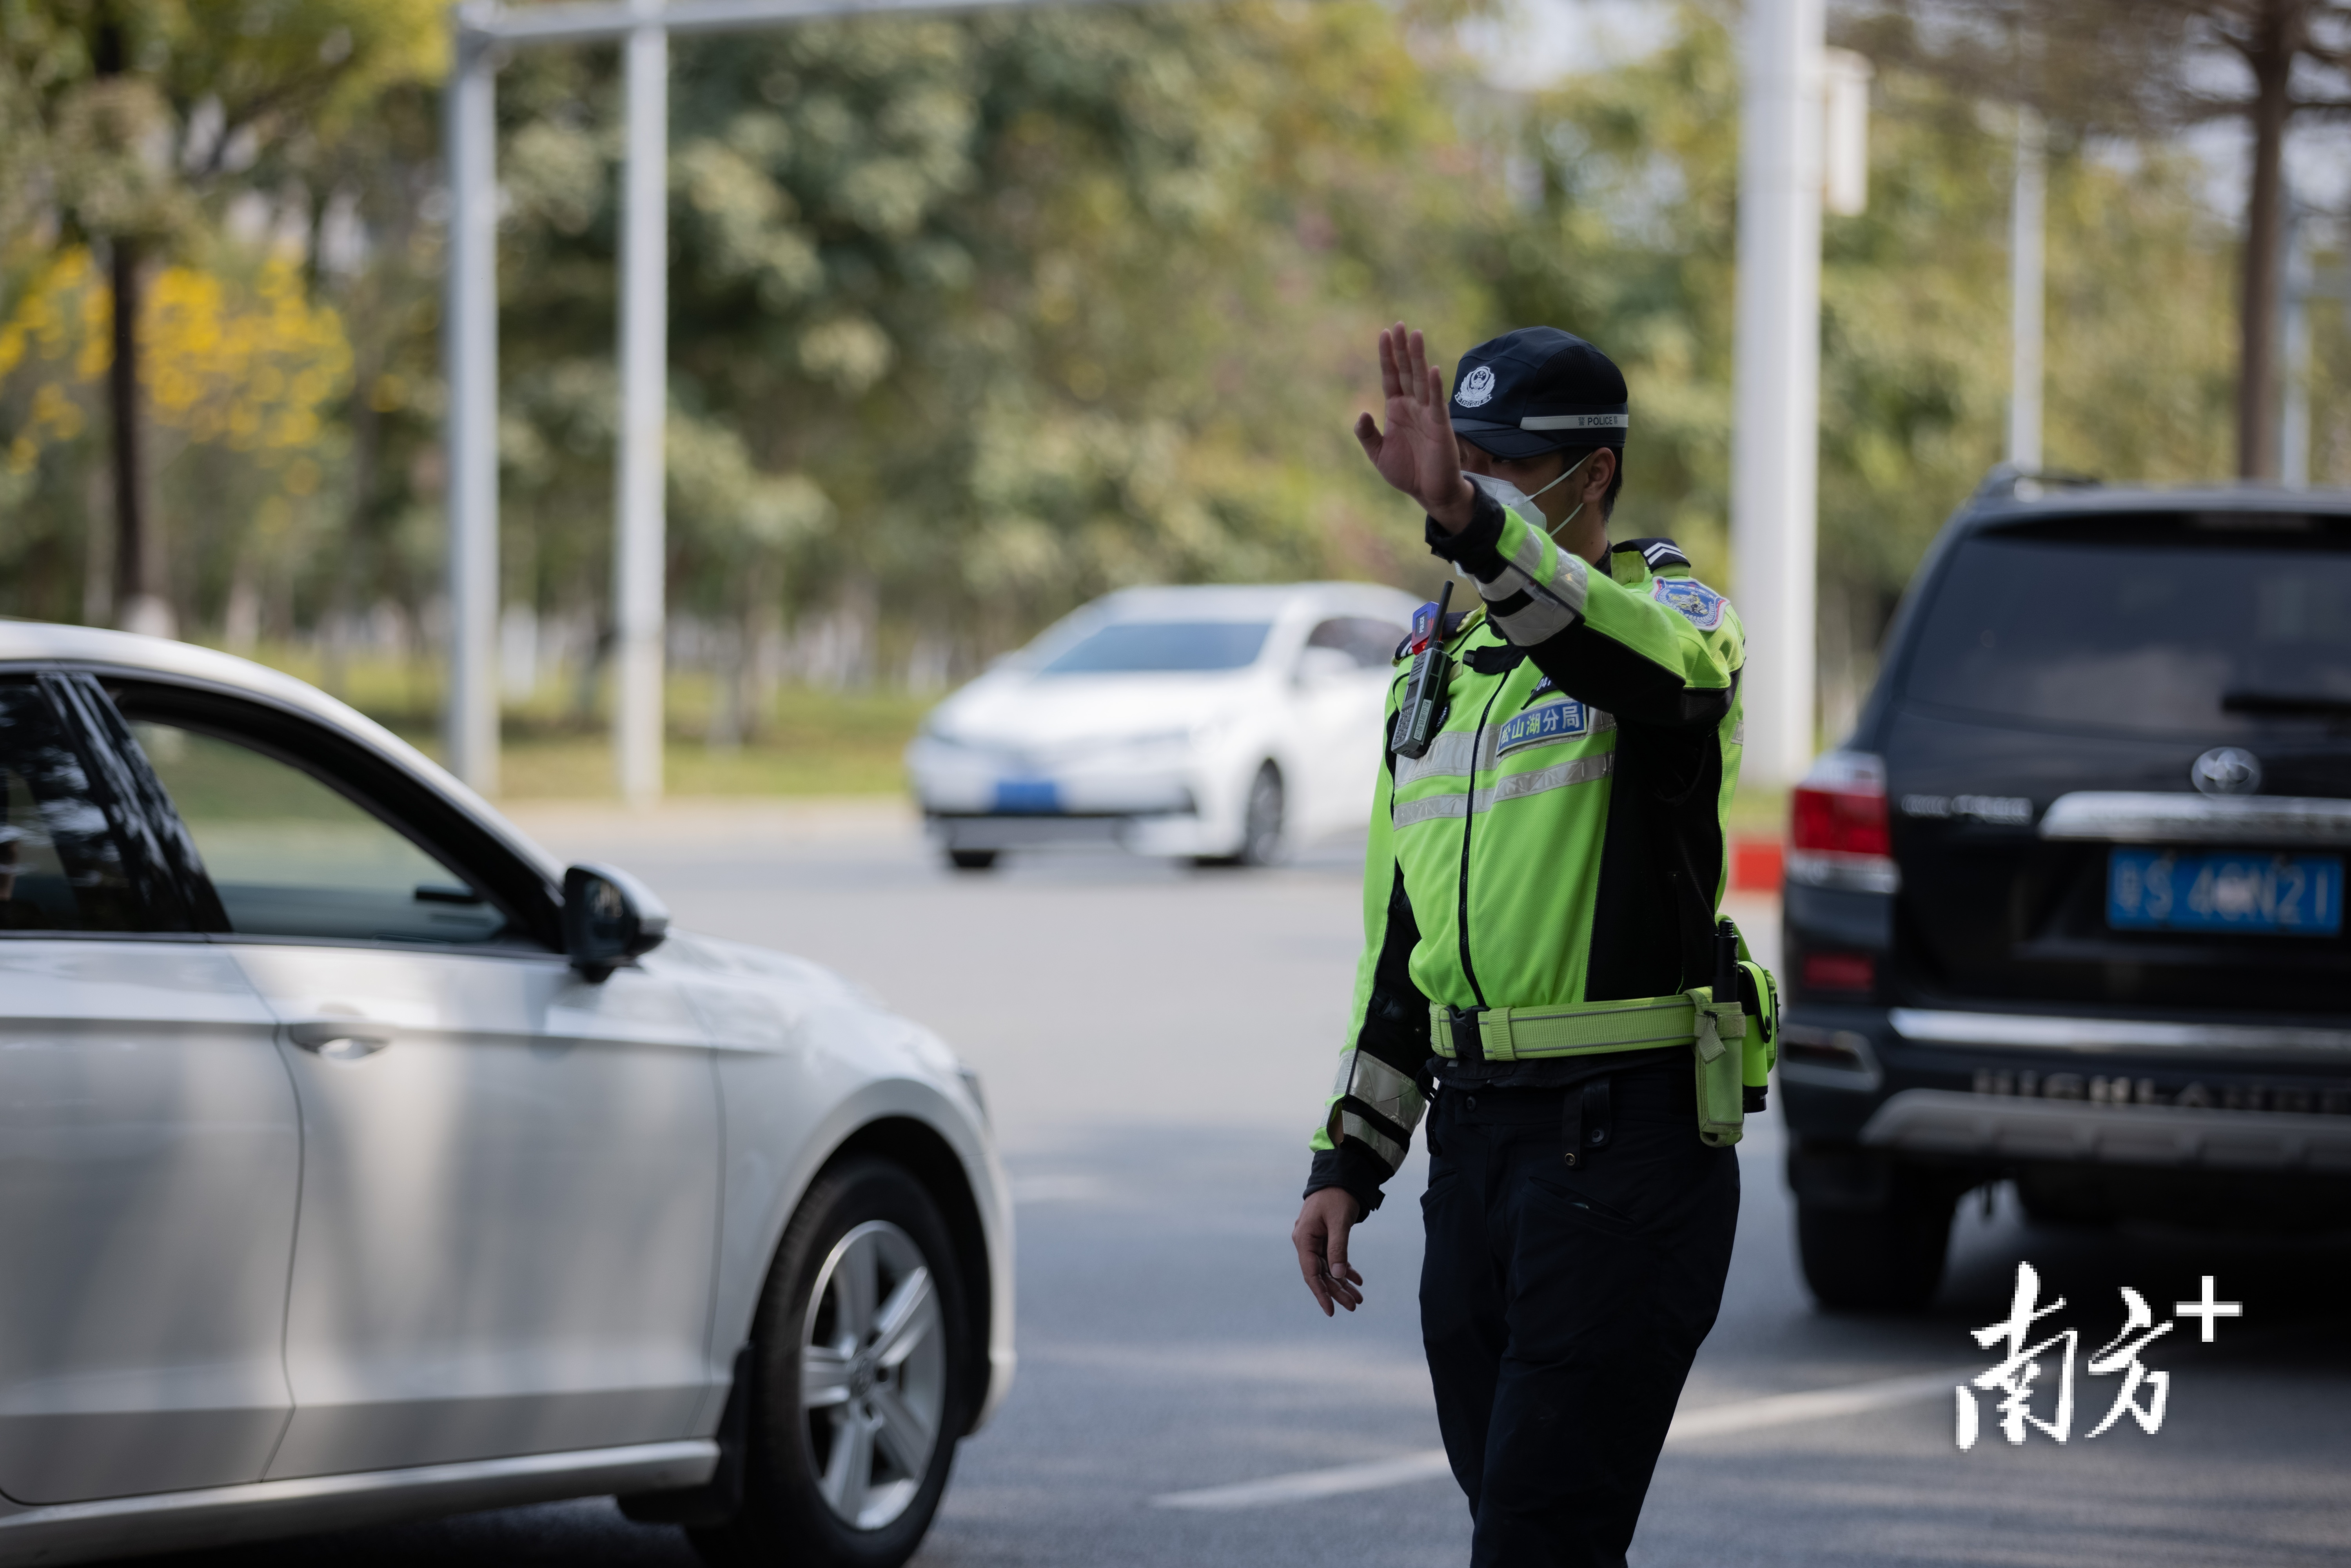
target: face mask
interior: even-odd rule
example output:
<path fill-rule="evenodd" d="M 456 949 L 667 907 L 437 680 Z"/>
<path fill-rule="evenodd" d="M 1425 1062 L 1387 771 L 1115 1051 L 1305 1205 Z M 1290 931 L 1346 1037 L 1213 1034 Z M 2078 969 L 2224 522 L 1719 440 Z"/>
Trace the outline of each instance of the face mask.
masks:
<path fill-rule="evenodd" d="M 1465 472 L 1464 476 L 1506 509 L 1515 513 L 1531 526 L 1553 537 L 1584 509 L 1582 502 L 1556 526 L 1548 525 L 1535 502 L 1538 497 L 1568 480 L 1597 454 L 1594 450 L 1530 497 L 1510 482 L 1489 476 Z"/>

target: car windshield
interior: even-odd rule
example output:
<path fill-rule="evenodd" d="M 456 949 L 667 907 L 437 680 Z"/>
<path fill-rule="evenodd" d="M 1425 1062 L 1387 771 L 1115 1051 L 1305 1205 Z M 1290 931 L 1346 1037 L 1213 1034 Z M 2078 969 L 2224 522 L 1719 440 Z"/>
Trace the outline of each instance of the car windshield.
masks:
<path fill-rule="evenodd" d="M 2190 737 L 2351 718 L 2351 537 L 2330 519 L 2275 518 L 2268 528 L 2231 533 L 2210 522 L 2200 531 L 2178 518 L 2149 518 L 2125 537 L 2060 528 L 2035 535 L 1981 534 L 1964 540 L 1937 584 L 1909 663 L 1906 695 L 1912 701 L 1998 718 L 2078 729 Z"/>
<path fill-rule="evenodd" d="M 1226 671 L 1244 668 L 1255 661 L 1271 628 L 1269 622 L 1224 621 L 1112 621 L 1063 649 L 1038 672 L 1041 676 L 1106 673 L 1184 673 Z"/>

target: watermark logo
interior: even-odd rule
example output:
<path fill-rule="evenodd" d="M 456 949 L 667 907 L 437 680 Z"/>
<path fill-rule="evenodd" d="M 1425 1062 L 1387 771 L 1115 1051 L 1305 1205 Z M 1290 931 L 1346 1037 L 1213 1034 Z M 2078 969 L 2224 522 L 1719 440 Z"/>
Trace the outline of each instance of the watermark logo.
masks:
<path fill-rule="evenodd" d="M 2037 1324 L 2066 1307 L 2064 1297 L 2039 1306 L 2041 1279 L 2030 1262 L 2020 1262 L 2009 1318 L 1972 1332 L 1980 1348 L 2004 1347 L 2001 1360 L 1956 1390 L 1957 1446 L 1963 1451 L 1973 1448 L 1980 1434 L 1979 1392 L 2000 1396 L 1992 1406 L 2001 1432 L 2011 1445 L 2023 1445 L 2030 1430 L 2036 1428 L 2062 1445 L 2069 1440 L 2073 1427 L 2079 1331 L 2065 1328 L 2028 1344 Z M 2179 1326 L 2175 1321 L 2156 1326 L 2150 1306 L 2137 1291 L 2121 1286 L 2125 1323 L 2115 1338 L 2086 1359 L 2088 1376 L 2123 1378 L 2109 1409 L 2086 1438 L 2101 1437 L 2127 1413 L 2148 1436 L 2159 1431 L 2168 1402 L 2170 1373 L 2147 1367 L 2139 1358 L 2148 1346 Z M 2173 1317 L 2198 1320 L 2201 1343 L 2213 1343 L 2216 1321 L 2244 1316 L 2242 1303 L 2217 1300 L 2214 1276 L 2203 1276 L 2199 1301 L 2176 1302 Z M 2057 1369 L 2045 1416 L 2035 1413 L 2036 1385 L 2043 1358 L 2055 1354 Z"/>

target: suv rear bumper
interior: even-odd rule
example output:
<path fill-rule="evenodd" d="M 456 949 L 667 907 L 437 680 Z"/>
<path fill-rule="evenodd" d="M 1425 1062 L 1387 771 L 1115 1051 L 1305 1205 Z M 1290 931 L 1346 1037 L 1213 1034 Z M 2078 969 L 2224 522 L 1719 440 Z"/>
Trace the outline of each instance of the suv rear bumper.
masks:
<path fill-rule="evenodd" d="M 2350 1172 L 2351 1099 L 2351 1031 L 2325 1019 L 2275 1023 L 1802 1004 L 1791 1008 L 1783 1027 L 1779 1073 L 1791 1134 L 1810 1146 L 1877 1147 L 1972 1164 L 2041 1163 Z"/>
<path fill-rule="evenodd" d="M 2351 1116 L 2039 1101 L 1944 1090 L 1909 1089 L 1896 1092 L 1878 1105 L 1859 1132 L 1862 1145 L 1921 1155 L 2024 1163 L 2184 1167 L 2251 1172 L 2351 1174 Z"/>

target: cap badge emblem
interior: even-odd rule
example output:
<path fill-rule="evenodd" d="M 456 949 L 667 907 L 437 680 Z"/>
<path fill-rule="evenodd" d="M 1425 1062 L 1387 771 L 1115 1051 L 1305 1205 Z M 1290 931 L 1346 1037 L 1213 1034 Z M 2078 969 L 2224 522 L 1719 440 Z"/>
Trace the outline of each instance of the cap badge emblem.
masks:
<path fill-rule="evenodd" d="M 1464 377 L 1455 395 L 1455 402 L 1465 407 L 1480 407 L 1492 399 L 1496 386 L 1496 377 L 1490 367 L 1479 366 L 1469 371 Z"/>
<path fill-rule="evenodd" d="M 2262 777 L 2262 764 L 2252 753 L 2239 747 L 2218 747 L 2202 754 L 2191 767 L 2191 780 L 2198 790 L 2208 795 L 2225 796 L 2250 794 L 2259 790 Z"/>

